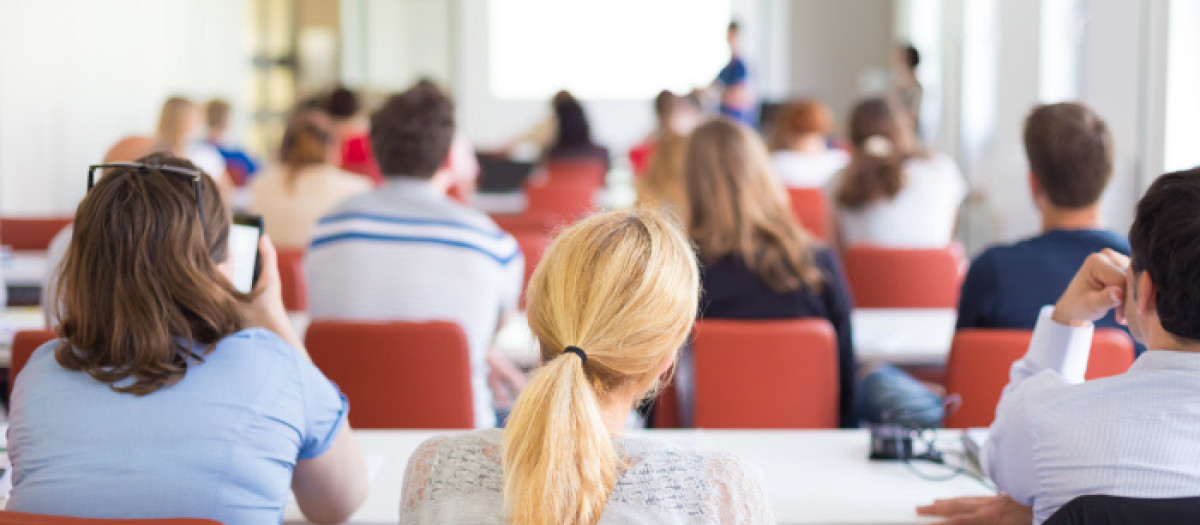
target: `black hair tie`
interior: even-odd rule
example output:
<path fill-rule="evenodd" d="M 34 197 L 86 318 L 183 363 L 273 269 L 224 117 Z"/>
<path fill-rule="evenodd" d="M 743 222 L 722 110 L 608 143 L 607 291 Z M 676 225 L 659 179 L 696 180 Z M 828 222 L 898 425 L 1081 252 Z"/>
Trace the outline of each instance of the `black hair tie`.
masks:
<path fill-rule="evenodd" d="M 582 349 L 578 347 L 574 346 L 569 346 L 565 348 L 564 353 L 572 353 L 578 356 L 582 361 L 582 365 L 586 366 L 588 358 L 586 352 Z"/>

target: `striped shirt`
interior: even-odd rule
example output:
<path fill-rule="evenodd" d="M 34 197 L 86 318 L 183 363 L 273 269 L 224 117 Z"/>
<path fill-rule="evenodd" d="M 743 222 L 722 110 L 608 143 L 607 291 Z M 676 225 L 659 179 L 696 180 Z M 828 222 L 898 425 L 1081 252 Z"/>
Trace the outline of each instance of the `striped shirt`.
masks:
<path fill-rule="evenodd" d="M 1034 524 L 1039 524 L 1076 496 L 1095 494 L 1142 498 L 1167 498 L 1195 496 L 1200 492 L 1200 368 L 1200 353 L 1158 350 L 1145 351 L 1125 374 L 1083 383 L 1093 332 L 1092 326 L 1077 328 L 1056 323 L 1050 318 L 1052 307 L 1042 309 L 1028 353 L 1014 364 L 980 461 L 1000 489 L 1022 504 L 1034 507 Z"/>
<path fill-rule="evenodd" d="M 482 428 L 496 425 L 491 393 L 488 386 L 486 356 L 502 315 L 516 308 L 523 282 L 524 260 L 513 237 L 496 226 L 485 214 L 450 201 L 423 179 L 392 177 L 380 189 L 351 198 L 319 221 L 306 259 L 312 319 L 375 320 L 444 320 L 456 322 L 464 329 L 470 346 L 476 425 Z"/>

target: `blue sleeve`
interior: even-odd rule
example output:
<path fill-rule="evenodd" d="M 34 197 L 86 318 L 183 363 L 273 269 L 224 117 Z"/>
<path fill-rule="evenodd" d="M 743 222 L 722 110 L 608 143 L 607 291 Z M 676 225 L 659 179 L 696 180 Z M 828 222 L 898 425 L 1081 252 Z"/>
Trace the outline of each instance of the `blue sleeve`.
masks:
<path fill-rule="evenodd" d="M 858 418 L 854 412 L 855 403 L 856 359 L 854 351 L 851 318 L 853 303 L 841 263 L 835 254 L 827 249 L 819 249 L 816 255 L 817 263 L 826 279 L 823 285 L 822 296 L 828 311 L 828 317 L 835 330 L 837 341 L 840 389 L 839 394 L 840 416 L 840 425 L 843 429 L 856 427 Z"/>
<path fill-rule="evenodd" d="M 742 83 L 746 81 L 748 76 L 748 71 L 744 62 L 739 58 L 735 57 L 718 73 L 717 81 L 724 86 L 734 86 Z"/>
<path fill-rule="evenodd" d="M 298 375 L 304 398 L 304 429 L 298 459 L 311 459 L 319 456 L 329 449 L 341 428 L 345 425 L 348 415 L 348 401 L 333 382 L 326 378 L 312 363 L 296 352 L 298 364 Z"/>
<path fill-rule="evenodd" d="M 956 324 L 956 329 L 992 327 L 995 323 L 991 320 L 994 316 L 993 307 L 998 301 L 999 285 L 995 268 L 994 253 L 989 249 L 979 256 L 970 266 L 961 290 L 958 308 L 958 316 Z"/>

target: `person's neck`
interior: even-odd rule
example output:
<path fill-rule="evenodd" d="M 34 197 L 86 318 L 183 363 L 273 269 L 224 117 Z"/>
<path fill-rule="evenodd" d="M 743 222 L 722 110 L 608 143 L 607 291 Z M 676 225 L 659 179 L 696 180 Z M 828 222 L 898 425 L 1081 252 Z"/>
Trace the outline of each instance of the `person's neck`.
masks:
<path fill-rule="evenodd" d="M 618 438 L 624 436 L 625 429 L 625 425 L 635 397 L 631 393 L 619 392 L 613 392 L 607 403 L 602 403 L 600 407 L 600 412 L 606 427 L 611 435 Z"/>
<path fill-rule="evenodd" d="M 211 132 L 206 135 L 206 142 L 213 144 L 221 144 L 221 138 L 222 132 Z"/>
<path fill-rule="evenodd" d="M 1192 342 L 1182 341 L 1177 337 L 1163 330 L 1156 316 L 1152 321 L 1148 320 L 1144 325 L 1146 328 L 1146 339 L 1145 344 L 1147 349 L 1152 350 L 1160 350 L 1180 352 L 1196 353 L 1200 354 L 1200 344 Z"/>
<path fill-rule="evenodd" d="M 809 134 L 797 138 L 792 144 L 790 149 L 797 152 L 804 153 L 817 153 L 827 151 L 828 147 L 824 136 L 817 134 Z"/>
<path fill-rule="evenodd" d="M 1047 206 L 1042 211 L 1042 231 L 1047 232 L 1053 230 L 1091 230 L 1103 228 L 1103 222 L 1101 217 L 1099 205 L 1092 205 L 1083 208 L 1069 209 Z"/>

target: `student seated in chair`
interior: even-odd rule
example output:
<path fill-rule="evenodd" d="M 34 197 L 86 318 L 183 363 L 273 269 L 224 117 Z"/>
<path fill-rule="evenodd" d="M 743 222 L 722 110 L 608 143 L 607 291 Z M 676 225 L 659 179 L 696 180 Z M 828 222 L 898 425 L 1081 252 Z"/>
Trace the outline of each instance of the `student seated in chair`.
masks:
<path fill-rule="evenodd" d="M 283 308 L 273 246 L 265 236 L 259 243 L 263 271 L 255 291 L 241 294 L 231 283 L 235 265 L 228 247 L 231 217 L 212 178 L 185 160 L 159 153 L 141 159 L 136 166 L 110 168 L 81 201 L 59 280 L 60 338 L 36 350 L 18 377 L 12 397 L 8 441 L 14 483 L 7 509 L 21 512 L 100 518 L 201 517 L 228 523 L 281 523 L 290 488 L 306 518 L 315 523 L 342 523 L 365 499 L 368 482 L 363 458 L 347 420 L 348 404 L 338 390 L 310 361 Z"/>
<path fill-rule="evenodd" d="M 448 199 L 446 189 L 455 182 L 452 145 L 456 129 L 453 101 L 430 81 L 421 81 L 406 92 L 392 96 L 372 117 L 370 141 L 386 182 L 379 189 L 349 198 L 317 223 L 306 260 L 312 319 L 362 320 L 446 320 L 460 324 L 469 343 L 476 424 L 481 428 L 496 426 L 498 409 L 506 409 L 525 380 L 520 371 L 501 355 L 492 352 L 491 343 L 506 314 L 516 310 L 524 279 L 524 260 L 514 237 L 498 228 L 486 214 Z"/>
<path fill-rule="evenodd" d="M 1129 255 L 1129 243 L 1124 236 L 1103 228 L 1100 199 L 1112 175 L 1113 140 L 1105 122 L 1086 106 L 1072 102 L 1036 107 L 1025 120 L 1024 141 L 1031 172 L 1029 179 L 1033 199 L 1042 216 L 1042 234 L 1014 244 L 995 246 L 984 251 L 972 264 L 962 287 L 958 312 L 957 328 L 999 328 L 1032 329 L 1037 322 L 1037 308 L 1054 301 L 1089 254 L 1106 249 Z M 1096 323 L 1100 327 L 1123 327 L 1117 323 L 1115 313 L 1110 313 Z"/>
<path fill-rule="evenodd" d="M 1089 256 L 1054 306 L 1042 308 L 1027 355 L 1014 364 L 981 456 L 983 467 L 1002 492 L 1011 496 L 1012 502 L 991 499 L 941 503 L 925 512 L 969 516 L 977 505 L 1008 509 L 1007 515 L 1018 516 L 1022 509 L 1012 503 L 1032 508 L 1034 524 L 1040 524 L 1062 506 L 1078 496 L 1093 494 L 1143 498 L 1195 497 L 1200 482 L 1200 384 L 1200 304 L 1196 296 L 1200 280 L 1200 168 L 1159 176 L 1138 204 L 1135 219 L 1130 231 L 1131 258 L 1109 249 Z M 1123 375 L 1083 382 L 1095 323 L 1113 312 L 1148 349 Z"/>
<path fill-rule="evenodd" d="M 652 211 L 626 210 L 594 215 L 565 230 L 550 247 L 531 279 L 528 295 L 530 328 L 540 345 L 541 366 L 519 397 L 504 431 L 491 429 L 431 439 L 422 444 L 410 459 L 401 496 L 400 521 L 402 525 L 462 523 L 496 525 L 711 523 L 747 525 L 776 523 L 760 477 L 745 461 L 727 452 L 681 450 L 650 437 L 624 437 L 625 424 L 631 410 L 656 391 L 659 378 L 670 370 L 694 323 L 700 292 L 699 272 L 692 245 L 677 224 Z"/>

